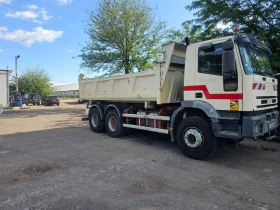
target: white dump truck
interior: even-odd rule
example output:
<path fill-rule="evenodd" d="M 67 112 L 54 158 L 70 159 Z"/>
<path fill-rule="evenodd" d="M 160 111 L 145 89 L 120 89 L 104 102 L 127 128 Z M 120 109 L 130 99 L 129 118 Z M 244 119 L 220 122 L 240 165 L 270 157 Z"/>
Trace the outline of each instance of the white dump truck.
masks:
<path fill-rule="evenodd" d="M 91 129 L 96 133 L 106 131 L 112 137 L 116 138 L 126 134 L 127 129 L 138 129 L 171 135 L 171 141 L 176 141 L 184 154 L 190 158 L 203 159 L 215 153 L 218 143 L 220 139 L 232 139 L 239 141 L 245 138 L 251 138 L 264 137 L 268 139 L 274 137 L 278 126 L 277 95 L 277 79 L 274 79 L 268 56 L 271 52 L 267 46 L 249 35 L 243 33 L 193 44 L 189 44 L 186 38 L 186 44 L 178 43 L 173 41 L 162 46 L 162 50 L 159 54 L 153 71 L 147 71 L 103 78 L 86 78 L 81 74 L 79 78 L 79 99 L 89 101 L 88 119 Z"/>

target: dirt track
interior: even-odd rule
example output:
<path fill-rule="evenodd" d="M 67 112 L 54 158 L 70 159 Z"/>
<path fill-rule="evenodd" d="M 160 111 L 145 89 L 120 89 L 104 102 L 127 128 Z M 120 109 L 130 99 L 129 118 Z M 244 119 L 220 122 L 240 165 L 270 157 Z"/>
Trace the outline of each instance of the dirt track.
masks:
<path fill-rule="evenodd" d="M 139 131 L 119 139 L 109 138 L 106 133 L 96 134 L 89 129 L 88 122 L 82 122 L 81 118 L 86 104 L 74 104 L 75 100 L 62 101 L 61 106 L 30 106 L 29 109 L 4 111 L 0 118 L 0 209 L 262 209 L 280 209 L 280 142 L 271 142 L 246 140 L 241 143 L 238 152 L 229 147 L 223 149 L 206 161 L 198 161 L 189 159 L 183 156 L 176 144 L 170 143 L 168 136 Z"/>

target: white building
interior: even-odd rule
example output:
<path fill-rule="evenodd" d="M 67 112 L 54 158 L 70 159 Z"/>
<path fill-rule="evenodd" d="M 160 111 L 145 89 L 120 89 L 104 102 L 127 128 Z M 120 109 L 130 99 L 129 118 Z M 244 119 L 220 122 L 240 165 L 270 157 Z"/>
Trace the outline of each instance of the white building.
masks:
<path fill-rule="evenodd" d="M 54 86 L 54 91 L 56 95 L 62 97 L 60 96 L 73 97 L 79 97 L 79 84 L 77 83 L 73 83 L 75 84 L 70 84 L 64 85 Z"/>
<path fill-rule="evenodd" d="M 9 103 L 9 78 L 11 74 L 14 71 L 10 70 L 1 70 L 0 68 L 0 105 L 1 103 L 3 107 L 7 107 Z"/>

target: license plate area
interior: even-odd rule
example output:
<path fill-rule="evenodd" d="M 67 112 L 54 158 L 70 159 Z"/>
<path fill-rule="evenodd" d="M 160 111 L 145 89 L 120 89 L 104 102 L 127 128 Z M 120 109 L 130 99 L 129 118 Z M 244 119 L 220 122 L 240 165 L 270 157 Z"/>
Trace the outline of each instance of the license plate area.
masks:
<path fill-rule="evenodd" d="M 276 128 L 276 122 L 271 122 L 273 123 L 269 123 L 268 126 L 269 130 L 274 129 L 272 128 Z"/>

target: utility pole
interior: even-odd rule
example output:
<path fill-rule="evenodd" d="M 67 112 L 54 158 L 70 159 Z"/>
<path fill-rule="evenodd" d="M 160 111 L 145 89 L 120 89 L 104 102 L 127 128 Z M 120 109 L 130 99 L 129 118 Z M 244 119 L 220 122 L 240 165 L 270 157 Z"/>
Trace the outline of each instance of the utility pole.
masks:
<path fill-rule="evenodd" d="M 17 66 L 17 59 L 20 58 L 20 55 L 17 55 L 15 58 L 15 63 L 16 77 L 16 90 L 18 93 L 18 79 Z"/>

